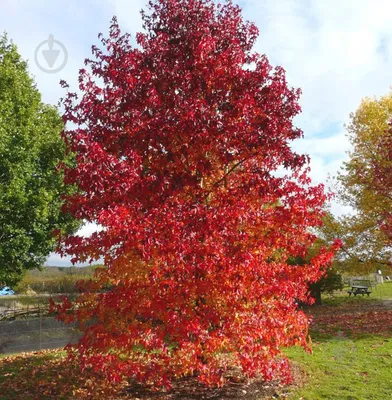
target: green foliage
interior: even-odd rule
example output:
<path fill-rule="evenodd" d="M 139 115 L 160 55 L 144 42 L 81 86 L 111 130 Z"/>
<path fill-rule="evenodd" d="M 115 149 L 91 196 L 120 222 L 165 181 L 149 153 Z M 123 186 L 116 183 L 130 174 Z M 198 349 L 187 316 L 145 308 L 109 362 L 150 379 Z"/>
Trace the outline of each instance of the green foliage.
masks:
<path fill-rule="evenodd" d="M 62 173 L 56 173 L 56 167 L 60 161 L 70 163 L 65 154 L 65 147 L 60 135 L 63 125 L 62 121 L 56 108 L 42 103 L 40 94 L 28 72 L 27 63 L 21 59 L 16 46 L 3 35 L 0 39 L 0 282 L 13 286 L 21 278 L 23 271 L 41 266 L 48 254 L 53 250 L 55 243 L 53 231 L 72 232 L 77 226 L 70 215 L 60 212 L 63 202 L 60 196 L 74 189 L 65 186 Z"/>
<path fill-rule="evenodd" d="M 323 293 L 330 294 L 334 292 L 343 288 L 343 280 L 341 274 L 335 270 L 333 266 L 328 268 L 324 274 L 319 280 L 315 282 L 309 283 L 308 287 L 311 295 L 315 300 L 316 304 L 321 304 L 322 302 L 321 296 Z M 323 245 L 328 245 L 323 240 L 319 238 L 312 247 L 308 249 L 308 254 L 304 257 L 294 257 L 288 260 L 291 265 L 298 265 L 300 266 L 310 262 L 314 255 L 318 253 Z M 327 243 L 332 244 L 333 240 L 332 240 Z"/>
<path fill-rule="evenodd" d="M 319 232 L 320 237 L 326 243 L 331 243 L 334 239 L 338 238 L 342 241 L 343 245 L 340 250 L 335 254 L 334 268 L 344 273 L 352 275 L 361 275 L 376 272 L 379 268 L 387 275 L 391 273 L 389 266 L 390 249 L 388 245 L 386 236 L 380 228 L 376 219 L 367 214 L 361 217 L 361 214 L 349 215 L 341 217 L 336 217 L 329 213 L 324 217 L 324 223 Z"/>
<path fill-rule="evenodd" d="M 334 292 L 343 288 L 343 283 L 342 276 L 338 273 L 331 267 L 324 276 L 318 281 L 309 285 L 310 291 L 313 298 L 315 298 L 317 304 L 321 304 L 321 293 L 330 294 Z"/>

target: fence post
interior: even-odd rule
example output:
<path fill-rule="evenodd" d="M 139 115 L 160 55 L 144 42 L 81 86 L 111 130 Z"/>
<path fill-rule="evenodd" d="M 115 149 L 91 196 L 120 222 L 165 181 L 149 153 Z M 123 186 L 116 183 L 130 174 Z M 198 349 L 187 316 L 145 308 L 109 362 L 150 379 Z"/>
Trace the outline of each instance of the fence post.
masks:
<path fill-rule="evenodd" d="M 41 307 L 39 303 L 39 317 L 40 323 L 39 340 L 39 346 L 41 352 L 42 349 L 42 320 Z"/>

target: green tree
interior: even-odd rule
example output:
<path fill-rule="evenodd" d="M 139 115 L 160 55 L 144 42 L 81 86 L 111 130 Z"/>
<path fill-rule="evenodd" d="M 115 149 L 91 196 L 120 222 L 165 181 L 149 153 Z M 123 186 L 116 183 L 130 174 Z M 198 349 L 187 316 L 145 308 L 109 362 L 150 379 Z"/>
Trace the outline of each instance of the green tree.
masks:
<path fill-rule="evenodd" d="M 22 278 L 23 271 L 41 266 L 47 256 L 54 248 L 56 239 L 52 232 L 56 230 L 62 232 L 72 232 L 77 226 L 70 215 L 61 211 L 63 194 L 74 189 L 64 184 L 63 174 L 55 171 L 59 162 L 66 162 L 65 147 L 60 135 L 63 125 L 61 118 L 56 108 L 42 103 L 41 96 L 28 72 L 28 66 L 18 53 L 17 48 L 4 34 L 0 39 L 0 283 L 14 285 Z"/>
<path fill-rule="evenodd" d="M 308 284 L 308 289 L 311 296 L 315 301 L 316 305 L 322 305 L 322 294 L 326 293 L 330 294 L 335 291 L 343 289 L 343 281 L 342 276 L 339 270 L 339 263 L 336 257 L 331 265 L 327 265 L 324 269 L 324 274 L 316 281 Z M 321 249 L 331 246 L 335 241 L 337 237 L 329 236 L 330 231 L 328 230 L 327 237 L 324 232 L 325 222 L 324 225 L 317 229 L 316 236 L 317 234 L 317 239 L 313 245 L 309 247 L 305 256 L 291 257 L 288 262 L 292 265 L 305 265 L 311 262 L 315 255 L 319 253 Z M 324 219 L 328 223 L 330 214 L 327 213 Z"/>
<path fill-rule="evenodd" d="M 380 227 L 379 223 L 376 218 L 371 218 L 371 214 L 364 213 L 363 211 L 356 211 L 351 215 L 347 215 L 340 217 L 336 217 L 329 213 L 324 217 L 323 225 L 319 230 L 319 234 L 325 243 L 330 243 L 337 238 L 342 241 L 342 245 L 339 251 L 336 253 L 333 265 L 335 269 L 339 270 L 341 273 L 362 275 L 374 272 L 379 269 L 383 270 L 390 275 L 389 266 L 389 260 L 391 252 L 386 235 Z M 348 190 L 343 187 L 342 191 Z"/>

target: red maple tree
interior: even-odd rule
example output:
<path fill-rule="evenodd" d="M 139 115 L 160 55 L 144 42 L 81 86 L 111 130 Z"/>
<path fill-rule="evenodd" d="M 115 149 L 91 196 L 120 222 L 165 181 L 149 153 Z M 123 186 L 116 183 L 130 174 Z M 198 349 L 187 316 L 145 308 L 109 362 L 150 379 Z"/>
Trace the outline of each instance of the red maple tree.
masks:
<path fill-rule="evenodd" d="M 288 257 L 303 256 L 315 239 L 310 228 L 319 225 L 325 198 L 323 186 L 311 186 L 308 174 L 308 157 L 291 151 L 290 141 L 302 137 L 302 131 L 293 126 L 293 117 L 299 113 L 298 97 L 301 91 L 288 88 L 283 68 L 272 68 L 265 56 L 251 51 L 259 33 L 254 24 L 243 21 L 240 8 L 230 2 L 220 5 L 211 0 L 156 0 L 149 3 L 148 13 L 142 12 L 145 32 L 136 35 L 138 46 L 132 47 L 129 35 L 121 33 L 115 18 L 112 22 L 108 39 L 100 37 L 104 48 L 93 47 L 94 60 L 86 60 L 90 71 L 81 70 L 79 79 L 82 98 L 70 92 L 64 101 L 66 122 L 74 125 L 64 131 L 65 141 L 76 157 L 76 165 L 65 167 L 66 183 L 78 185 L 78 193 L 67 199 L 67 208 L 78 218 L 100 224 L 104 229 L 88 238 L 74 236 L 62 239 L 62 252 L 74 255 L 73 262 L 104 257 L 105 267 L 98 270 L 94 279 L 83 286 L 84 291 L 75 302 L 65 301 L 55 307 L 64 321 L 77 321 L 84 334 L 77 347 L 82 366 L 93 366 L 115 380 L 124 375 L 136 377 L 140 381 L 169 386 L 173 378 L 194 373 L 205 384 L 221 384 L 226 368 L 238 365 L 246 375 L 260 374 L 267 380 L 280 374 L 288 378 L 288 364 L 279 351 L 284 347 L 298 344 L 307 347 L 308 319 L 297 307 L 297 301 L 308 301 L 307 283 L 318 279 L 332 258 L 332 251 L 326 249 L 306 265 L 288 265 Z"/>

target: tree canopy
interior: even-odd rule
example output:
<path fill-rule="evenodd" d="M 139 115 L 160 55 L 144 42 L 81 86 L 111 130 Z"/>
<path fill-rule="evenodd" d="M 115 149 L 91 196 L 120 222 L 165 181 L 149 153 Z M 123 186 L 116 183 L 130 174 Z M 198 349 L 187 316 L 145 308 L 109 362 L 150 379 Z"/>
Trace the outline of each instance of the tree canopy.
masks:
<path fill-rule="evenodd" d="M 353 208 L 354 214 L 340 219 L 334 219 L 331 214 L 326 223 L 325 232 L 329 230 L 334 237 L 340 237 L 344 243 L 340 258 L 345 269 L 367 272 L 374 271 L 383 265 L 388 267 L 391 254 L 390 218 L 392 207 L 392 196 L 391 173 L 392 169 L 391 152 L 392 147 L 390 122 L 392 118 L 392 92 L 379 98 L 365 98 L 355 113 L 351 114 L 351 121 L 347 128 L 350 140 L 353 147 L 338 179 L 340 183 L 339 196 L 342 201 Z"/>
<path fill-rule="evenodd" d="M 15 284 L 22 276 L 24 270 L 40 267 L 56 244 L 56 240 L 53 234 L 54 230 L 69 232 L 76 227 L 75 221 L 70 215 L 61 213 L 63 201 L 61 196 L 72 189 L 64 186 L 62 172 L 56 172 L 56 166 L 61 161 L 65 161 L 65 146 L 60 135 L 63 123 L 56 108 L 42 103 L 40 94 L 28 72 L 27 63 L 21 59 L 16 46 L 3 35 L 0 39 L 0 282 L 11 285 Z"/>
<path fill-rule="evenodd" d="M 142 13 L 145 31 L 136 35 L 138 47 L 132 47 L 129 35 L 121 33 L 117 21 L 113 20 L 108 38 L 101 37 L 103 49 L 93 46 L 93 59 L 85 61 L 89 69 L 82 69 L 79 78 L 82 97 L 70 92 L 65 101 L 65 119 L 76 124 L 63 132 L 67 145 L 76 154 L 77 166 L 65 169 L 66 182 L 79 185 L 79 192 L 68 198 L 67 207 L 76 217 L 101 224 L 103 229 L 88 238 L 65 236 L 62 242 L 63 252 L 74 255 L 74 261 L 104 257 L 106 267 L 98 270 L 95 280 L 84 285 L 85 292 L 74 304 L 68 300 L 54 307 L 64 321 L 76 320 L 84 334 L 77 347 L 81 363 L 102 370 L 115 381 L 124 374 L 159 385 L 170 386 L 170 379 L 194 373 L 205 384 L 222 384 L 224 371 L 230 366 L 238 366 L 248 375 L 260 374 L 267 380 L 279 374 L 288 378 L 288 363 L 280 354 L 281 348 L 298 344 L 307 347 L 308 319 L 297 307 L 298 301 L 309 301 L 308 283 L 318 281 L 333 252 L 323 249 L 304 265 L 290 265 L 288 258 L 304 255 L 316 238 L 310 228 L 320 225 L 325 194 L 323 186 L 312 186 L 308 174 L 308 157 L 293 152 L 289 142 L 302 136 L 302 131 L 293 125 L 293 119 L 300 111 L 298 100 L 301 91 L 288 87 L 283 67 L 273 68 L 266 57 L 252 51 L 259 32 L 254 24 L 243 21 L 240 8 L 227 1 L 223 6 L 212 0 L 157 0 L 150 2 L 148 11 Z M 286 168 L 285 176 L 275 173 L 279 168 Z"/>

